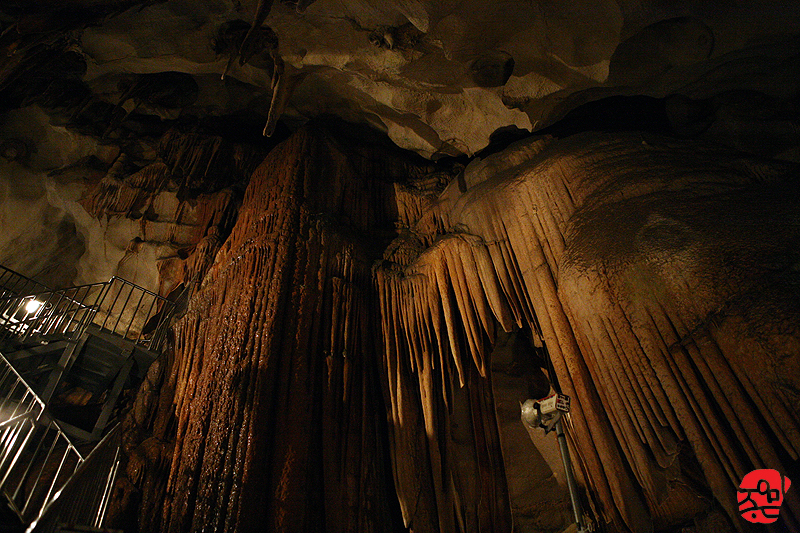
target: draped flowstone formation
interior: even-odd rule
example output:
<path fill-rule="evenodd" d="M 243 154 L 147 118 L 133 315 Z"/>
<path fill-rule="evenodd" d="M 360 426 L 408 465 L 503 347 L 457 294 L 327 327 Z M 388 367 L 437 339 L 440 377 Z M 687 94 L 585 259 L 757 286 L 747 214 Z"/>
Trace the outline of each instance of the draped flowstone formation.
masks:
<path fill-rule="evenodd" d="M 798 281 L 797 166 L 753 158 L 723 148 L 641 134 L 582 134 L 563 139 L 531 137 L 466 166 L 434 164 L 354 134 L 355 126 L 332 123 L 306 126 L 272 150 L 251 177 L 234 229 L 224 242 L 205 238 L 185 262 L 188 279 L 200 272 L 204 280 L 174 330 L 174 354 L 169 375 L 157 386 L 162 395 L 136 423 L 154 431 L 130 458 L 123 492 L 143 531 L 530 531 L 563 529 L 568 523 L 564 490 L 545 493 L 543 482 L 524 493 L 508 489 L 536 465 L 509 454 L 508 432 L 503 432 L 493 351 L 507 331 L 526 336 L 546 360 L 550 382 L 573 399 L 566 425 L 587 521 L 610 531 L 660 531 L 691 523 L 695 531 L 749 530 L 736 511 L 736 488 L 744 475 L 755 468 L 774 468 L 792 477 L 798 461 Z M 775 530 L 798 527 L 798 501 L 790 491 Z M 563 484 L 563 475 L 551 459 L 549 468 Z M 130 503 L 138 490 L 142 504 Z"/>
<path fill-rule="evenodd" d="M 747 524 L 737 516 L 736 488 L 744 475 L 757 467 L 793 471 L 798 457 L 797 365 L 797 169 L 794 165 L 750 159 L 723 149 L 634 134 L 610 135 L 588 134 L 550 143 L 546 140 L 525 141 L 466 169 L 465 182 L 474 184 L 462 194 L 454 181 L 409 232 L 432 244 L 414 258 L 398 253 L 392 266 L 378 272 L 394 428 L 406 428 L 409 414 L 425 421 L 437 505 L 448 504 L 465 493 L 458 476 L 439 478 L 436 470 L 465 471 L 464 464 L 453 458 L 449 417 L 463 410 L 452 405 L 459 385 L 476 395 L 475 374 L 488 379 L 486 355 L 497 328 L 529 327 L 547 347 L 558 382 L 574 403 L 569 426 L 572 445 L 597 518 L 623 530 L 650 531 L 682 523 L 719 505 L 739 530 Z M 395 455 L 396 463 L 418 472 L 410 437 Z M 797 500 L 789 493 L 780 527 L 797 527 Z M 398 476 L 400 495 L 411 494 L 414 480 Z M 472 428 L 476 442 L 484 442 L 482 428 Z M 488 501 L 466 490 L 468 502 Z"/>
<path fill-rule="evenodd" d="M 370 274 L 373 262 L 394 232 L 392 216 L 393 182 L 416 170 L 396 156 L 368 156 L 365 148 L 343 148 L 328 132 L 308 127 L 274 150 L 253 175 L 236 224 L 175 331 L 175 404 L 177 431 L 162 527 L 163 531 L 393 531 L 398 514 L 388 493 L 391 488 L 385 435 L 385 416 L 379 377 L 379 318 Z"/>

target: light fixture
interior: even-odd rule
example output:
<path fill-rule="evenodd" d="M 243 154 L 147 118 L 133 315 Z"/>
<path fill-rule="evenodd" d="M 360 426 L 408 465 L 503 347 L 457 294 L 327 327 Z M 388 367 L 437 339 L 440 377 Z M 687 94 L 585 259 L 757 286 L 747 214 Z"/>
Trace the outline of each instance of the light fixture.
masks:
<path fill-rule="evenodd" d="M 25 307 L 26 312 L 29 314 L 33 314 L 37 312 L 44 304 L 38 300 L 32 299 L 28 301 Z"/>
<path fill-rule="evenodd" d="M 577 533 L 585 533 L 589 530 L 584 526 L 583 511 L 574 477 L 570 455 L 562 422 L 562 416 L 570 411 L 570 397 L 559 393 L 537 400 L 529 399 L 520 404 L 523 424 L 532 429 L 538 427 L 543 428 L 546 434 L 555 429 L 565 471 L 566 479 L 573 510 Z"/>

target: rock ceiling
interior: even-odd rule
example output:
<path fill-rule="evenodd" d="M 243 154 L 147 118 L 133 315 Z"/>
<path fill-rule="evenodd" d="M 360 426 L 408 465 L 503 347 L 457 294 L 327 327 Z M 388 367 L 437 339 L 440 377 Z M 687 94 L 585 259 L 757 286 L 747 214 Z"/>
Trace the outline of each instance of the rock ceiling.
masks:
<path fill-rule="evenodd" d="M 185 101 L 142 101 L 145 112 L 175 119 L 178 110 L 187 115 L 222 115 L 245 110 L 267 116 L 272 103 L 286 122 L 294 125 L 326 112 L 369 124 L 387 133 L 396 144 L 428 156 L 472 154 L 486 146 L 492 133 L 503 126 L 540 130 L 582 102 L 616 94 L 643 94 L 660 98 L 677 92 L 693 99 L 708 98 L 728 89 L 751 89 L 776 97 L 787 97 L 786 59 L 796 55 L 797 7 L 783 2 L 750 2 L 735 7 L 711 2 L 616 2 L 599 0 L 572 2 L 569 11 L 547 2 L 513 1 L 429 1 L 377 2 L 338 0 L 307 2 L 264 2 L 219 0 L 201 3 L 179 0 L 130 6 L 130 2 L 80 0 L 66 4 L 39 1 L 36 11 L 6 8 L 6 41 L 19 31 L 24 37 L 16 56 L 24 55 L 25 37 L 45 39 L 46 31 L 71 29 L 69 46 L 86 63 L 72 71 L 101 99 L 115 104 L 120 99 L 119 82 L 122 75 L 179 72 L 191 74 L 199 88 L 181 89 Z M 238 52 L 258 9 L 269 11 L 260 34 L 248 37 L 247 52 L 229 66 L 225 80 L 220 80 L 233 50 Z M 281 95 L 271 98 L 274 79 Z M 283 73 L 273 77 L 277 60 Z"/>
<path fill-rule="evenodd" d="M 300 12 L 292 5 L 275 1 L 265 22 L 273 31 L 284 70 L 280 90 L 287 91 L 284 118 L 295 123 L 326 112 L 369 123 L 388 134 L 396 144 L 427 156 L 478 152 L 497 128 L 513 126 L 528 130 L 544 127 L 581 100 L 616 94 L 645 94 L 662 98 L 676 91 L 693 98 L 706 98 L 730 88 L 764 90 L 771 96 L 784 96 L 781 80 L 770 80 L 770 65 L 760 65 L 759 79 L 725 80 L 730 76 L 752 76 L 755 72 L 730 71 L 729 63 L 743 55 L 757 58 L 766 53 L 759 45 L 777 44 L 797 30 L 798 13 L 788 13 L 784 3 L 719 8 L 710 2 L 668 6 L 658 2 L 581 1 L 572 3 L 568 11 L 546 2 L 419 1 L 383 2 L 319 0 Z M 97 92 L 113 98 L 114 83 L 121 73 L 186 72 L 194 76 L 201 90 L 193 107 L 202 112 L 218 114 L 248 109 L 266 115 L 270 98 L 272 62 L 266 44 L 241 67 L 236 61 L 228 71 L 228 83 L 219 82 L 233 45 L 221 42 L 220 29 L 230 20 L 252 21 L 257 2 L 169 2 L 130 10 L 82 33 L 78 46 L 89 62 L 85 81 Z M 569 99 L 574 94 L 590 89 L 590 95 Z"/>
<path fill-rule="evenodd" d="M 800 64 L 800 7 L 793 3 L 757 1 L 735 5 L 713 2 L 633 2 L 586 0 L 571 3 L 568 10 L 548 2 L 512 1 L 431 1 L 375 2 L 344 0 L 281 2 L 239 0 L 134 2 L 129 0 L 36 1 L 0 3 L 3 55 L 1 87 L 5 112 L 0 133 L 3 143 L 5 231 L 0 244 L 24 251 L 4 254 L 0 259 L 22 270 L 51 277 L 54 284 L 97 281 L 116 271 L 134 237 L 147 241 L 140 228 L 121 221 L 99 224 L 77 202 L 87 191 L 74 180 L 87 170 L 93 181 L 112 174 L 120 180 L 157 159 L 159 140 L 170 127 L 196 128 L 232 139 L 247 139 L 266 148 L 312 117 L 330 113 L 386 133 L 395 144 L 431 159 L 474 154 L 485 148 L 494 133 L 543 131 L 565 116 L 568 130 L 644 127 L 682 136 L 697 134 L 763 155 L 796 159 L 797 71 Z M 71 249 L 70 267 L 53 274 L 53 255 Z M 157 276 L 134 267 L 122 272 L 152 287 Z M 261 130 L 276 130 L 271 139 L 258 140 Z M 50 258 L 36 261 L 30 250 Z M 253 31 L 252 21 L 264 23 Z"/>

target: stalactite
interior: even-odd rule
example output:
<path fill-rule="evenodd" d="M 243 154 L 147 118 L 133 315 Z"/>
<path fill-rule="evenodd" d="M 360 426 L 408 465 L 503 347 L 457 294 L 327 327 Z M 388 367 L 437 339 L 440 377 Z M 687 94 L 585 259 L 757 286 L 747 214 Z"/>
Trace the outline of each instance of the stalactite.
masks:
<path fill-rule="evenodd" d="M 121 177 L 108 173 L 82 200 L 82 204 L 88 213 L 98 218 L 102 216 L 129 216 L 138 211 L 139 217 L 144 212 L 146 203 L 164 186 L 169 177 L 168 168 L 162 163 L 155 163 L 127 177 Z"/>
<path fill-rule="evenodd" d="M 266 155 L 269 147 L 256 147 L 230 141 L 218 136 L 199 133 L 184 133 L 176 129 L 171 129 L 164 134 L 159 143 L 159 155 L 177 178 L 180 184 L 181 192 L 179 196 L 195 196 L 201 193 L 211 193 L 245 181 Z"/>
<path fill-rule="evenodd" d="M 400 386 L 390 397 L 395 430 L 394 439 L 395 480 L 407 526 L 417 531 L 440 531 L 473 530 L 510 531 L 510 510 L 493 406 L 484 364 L 486 350 L 494 333 L 494 321 L 485 316 L 489 306 L 484 291 L 498 289 L 488 282 L 485 289 L 479 277 L 463 273 L 462 257 L 472 262 L 473 239 L 455 236 L 442 240 L 400 271 L 394 262 L 386 262 L 377 272 L 379 291 L 383 296 L 383 333 L 402 331 L 388 336 L 387 355 L 400 360 L 388 361 L 389 383 Z M 421 515 L 417 507 L 421 487 L 432 489 L 434 498 L 424 503 L 434 504 L 438 519 L 434 522 L 430 515 Z M 421 449 L 414 439 L 414 435 L 425 435 L 428 445 Z M 399 249 L 393 259 L 402 259 L 407 256 Z M 429 481 L 418 479 L 428 471 Z M 450 419 L 454 416 L 460 420 L 456 426 Z M 418 422 L 417 409 L 421 410 L 422 421 Z M 475 305 L 477 297 L 483 300 Z"/>
<path fill-rule="evenodd" d="M 275 149 L 255 173 L 246 192 L 236 224 L 175 331 L 174 399 L 177 427 L 162 530 L 191 531 L 205 527 L 217 531 L 387 531 L 395 529 L 387 484 L 385 436 L 378 363 L 378 350 L 371 271 L 375 251 L 369 240 L 385 239 L 393 221 L 378 207 L 392 201 L 396 168 L 407 164 L 386 150 L 371 159 L 358 156 L 357 150 L 343 149 L 326 130 L 309 126 Z M 353 191 L 356 187 L 371 203 L 364 203 Z"/>
<path fill-rule="evenodd" d="M 178 200 L 174 189 L 167 185 L 172 176 L 165 163 L 156 162 L 131 175 L 122 178 L 108 173 L 98 184 L 85 195 L 81 203 L 90 214 L 99 219 L 121 217 L 139 221 L 141 240 L 168 243 L 177 247 L 186 247 L 195 245 L 211 227 L 230 227 L 233 221 L 236 196 L 229 188 L 207 194 L 200 194 L 190 199 Z"/>
<path fill-rule="evenodd" d="M 790 273 L 797 231 L 776 222 L 793 210 L 791 186 L 785 179 L 793 167 L 776 163 L 762 173 L 765 164 L 717 149 L 655 139 L 585 135 L 554 143 L 537 144 L 520 161 L 498 166 L 506 172 L 471 179 L 471 188 L 461 195 L 453 184 L 434 202 L 405 202 L 410 232 L 431 246 L 417 257 L 391 247 L 377 278 L 381 295 L 389 381 L 396 389 L 389 397 L 396 425 L 406 431 L 401 421 L 410 401 L 400 393 L 406 381 L 419 383 L 421 408 L 427 417 L 438 416 L 439 432 L 453 431 L 438 410 L 454 401 L 443 389 L 436 398 L 431 381 L 425 361 L 447 354 L 455 367 L 450 377 L 469 387 L 469 395 L 484 386 L 485 348 L 492 336 L 495 319 L 506 331 L 523 322 L 542 335 L 563 390 L 574 399 L 569 433 L 583 478 L 598 500 L 596 510 L 616 528 L 645 531 L 686 520 L 709 508 L 691 477 L 695 456 L 707 485 L 737 528 L 741 526 L 732 495 L 742 476 L 754 468 L 776 468 L 785 472 L 797 457 L 798 415 L 789 399 L 797 381 L 781 372 L 755 370 L 780 352 L 786 364 L 797 365 L 797 348 L 791 333 L 772 342 L 780 328 L 796 322 L 797 310 L 788 300 L 747 291 L 762 275 L 771 294 L 790 282 L 774 275 L 776 263 Z M 488 501 L 466 491 L 458 502 L 436 497 L 437 505 L 454 506 L 461 519 L 468 517 L 463 501 Z M 401 460 L 412 440 L 395 435 L 396 469 L 420 468 Z M 401 500 L 414 494 L 409 475 L 396 475 Z M 479 415 L 482 403 L 471 403 L 476 420 L 491 424 L 492 414 Z M 792 502 L 781 518 L 794 525 L 798 510 Z M 460 469 L 448 452 L 440 467 L 456 472 Z M 477 448 L 492 432 L 473 427 Z M 727 221 L 743 242 L 733 241 L 719 221 Z M 764 219 L 765 204 L 779 212 L 768 218 L 780 235 Z M 481 517 L 503 517 L 484 508 L 476 512 Z M 403 507 L 407 521 L 414 515 L 412 506 Z M 420 345 L 420 332 L 434 337 Z M 434 468 L 441 461 L 429 451 Z M 761 204 L 743 200 L 753 194 Z M 404 357 L 412 365 L 402 372 Z"/>

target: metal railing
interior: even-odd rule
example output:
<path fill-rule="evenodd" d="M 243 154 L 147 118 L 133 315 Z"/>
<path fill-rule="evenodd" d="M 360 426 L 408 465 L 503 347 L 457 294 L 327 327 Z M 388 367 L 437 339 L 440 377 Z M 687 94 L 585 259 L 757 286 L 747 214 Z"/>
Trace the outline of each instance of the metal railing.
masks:
<path fill-rule="evenodd" d="M 51 342 L 56 339 L 67 341 L 67 347 L 41 398 L 0 352 L 0 488 L 24 523 L 29 524 L 28 533 L 57 531 L 62 523 L 80 524 L 98 528 L 102 526 L 119 465 L 120 433 L 116 428 L 104 437 L 85 459 L 63 429 L 50 414 L 42 397 L 48 398 L 68 365 L 64 360 L 86 342 L 85 333 L 90 326 L 98 329 L 90 334 L 112 333 L 153 352 L 160 352 L 176 305 L 171 301 L 121 278 L 113 277 L 107 282 L 25 294 L 25 287 L 32 287 L 9 274 L 9 288 L 0 287 L 0 340 L 11 340 L 10 349 L 16 350 L 29 342 Z M 0 282 L 5 272 L 13 272 L 0 266 Z"/>
<path fill-rule="evenodd" d="M 91 452 L 59 492 L 42 511 L 37 519 L 27 528 L 27 533 L 47 533 L 60 531 L 60 525 L 67 524 L 79 525 L 99 529 L 105 526 L 104 522 L 120 463 L 121 437 L 120 426 L 115 426 Z"/>
<path fill-rule="evenodd" d="M 84 460 L 81 454 L 54 420 L 47 413 L 44 403 L 34 392 L 1 353 L 0 356 L 0 488 L 5 494 L 12 507 L 26 524 L 39 518 L 46 507 L 58 494 Z"/>
<path fill-rule="evenodd" d="M 38 293 L 50 290 L 50 288 L 45 285 L 20 274 L 12 270 L 0 265 L 0 297 L 5 297 L 11 295 L 21 295 Z"/>
<path fill-rule="evenodd" d="M 121 278 L 113 277 L 107 282 L 23 295 L 6 295 L 0 301 L 0 338 L 13 338 L 22 343 L 49 336 L 60 335 L 67 339 L 77 339 L 90 324 L 94 325 L 123 337 L 152 351 L 159 351 L 164 341 L 174 305 L 171 301 Z"/>
<path fill-rule="evenodd" d="M 106 283 L 98 283 L 59 290 L 7 297 L 0 304 L 0 323 L 3 327 L 0 333 L 0 338 L 13 338 L 23 343 L 37 336 L 42 337 L 60 334 L 67 338 L 76 338 L 93 319 L 99 307 L 106 289 Z"/>
<path fill-rule="evenodd" d="M 170 321 L 175 305 L 172 301 L 121 278 L 113 277 L 107 283 L 107 289 L 96 316 L 94 322 L 102 328 L 107 329 L 155 352 L 159 352 L 165 340 Z"/>

